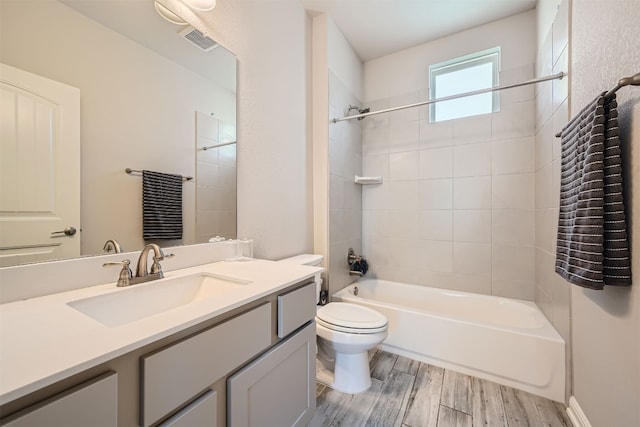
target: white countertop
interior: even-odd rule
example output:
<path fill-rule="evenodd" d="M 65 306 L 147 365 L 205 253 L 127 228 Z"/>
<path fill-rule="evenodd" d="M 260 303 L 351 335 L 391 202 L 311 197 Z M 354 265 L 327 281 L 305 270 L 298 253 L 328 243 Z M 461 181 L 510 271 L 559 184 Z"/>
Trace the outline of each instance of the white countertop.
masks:
<path fill-rule="evenodd" d="M 0 404 L 4 404 L 51 384 L 187 328 L 195 325 L 308 278 L 323 270 L 322 268 L 259 260 L 244 262 L 218 262 L 164 273 L 166 279 L 185 275 L 204 272 L 246 280 L 250 283 L 221 295 L 199 301 L 116 327 L 108 327 L 66 304 L 71 301 L 113 292 L 125 292 L 130 288 L 119 288 L 113 283 L 69 291 L 0 305 Z M 156 281 L 131 286 L 155 286 Z"/>

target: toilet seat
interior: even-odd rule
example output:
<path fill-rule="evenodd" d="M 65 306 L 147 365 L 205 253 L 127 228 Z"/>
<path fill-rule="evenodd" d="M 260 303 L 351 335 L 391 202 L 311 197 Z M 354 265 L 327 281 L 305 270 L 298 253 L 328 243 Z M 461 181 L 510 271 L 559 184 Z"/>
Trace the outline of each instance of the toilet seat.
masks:
<path fill-rule="evenodd" d="M 372 334 L 386 331 L 388 327 L 388 322 L 386 317 L 380 313 L 367 307 L 359 305 L 340 302 L 333 302 L 319 308 L 316 315 L 316 322 L 325 327 L 337 331 L 358 334 Z"/>

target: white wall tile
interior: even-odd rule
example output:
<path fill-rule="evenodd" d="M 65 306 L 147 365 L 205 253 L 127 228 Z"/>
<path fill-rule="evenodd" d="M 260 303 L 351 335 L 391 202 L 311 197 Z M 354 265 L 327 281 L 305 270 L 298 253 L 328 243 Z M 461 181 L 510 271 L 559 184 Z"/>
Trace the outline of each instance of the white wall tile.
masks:
<path fill-rule="evenodd" d="M 554 142 L 554 132 L 552 120 L 548 120 L 542 127 L 536 136 L 535 143 L 535 170 L 537 171 L 550 163 L 552 159 L 552 152 L 553 154 L 552 146 Z"/>
<path fill-rule="evenodd" d="M 555 111 L 559 106 L 564 101 L 568 98 L 569 82 L 569 78 L 559 79 L 553 80 L 552 87 L 552 111 Z M 568 47 L 565 47 L 562 51 L 557 61 L 554 65 L 553 70 L 554 75 L 562 71 L 568 73 L 569 68 Z"/>
<path fill-rule="evenodd" d="M 454 145 L 460 145 L 472 143 L 485 142 L 491 140 L 491 118 L 492 114 L 481 115 L 452 120 L 453 126 Z"/>
<path fill-rule="evenodd" d="M 552 165 L 550 164 L 535 173 L 535 204 L 536 208 L 548 208 L 553 207 L 552 176 Z"/>
<path fill-rule="evenodd" d="M 534 248 L 530 247 L 497 245 L 492 245 L 492 294 L 506 297 L 533 300 L 535 291 L 534 276 L 535 267 Z"/>
<path fill-rule="evenodd" d="M 419 136 L 421 148 L 428 148 L 447 147 L 453 145 L 453 120 L 431 123 L 427 120 L 420 120 Z"/>
<path fill-rule="evenodd" d="M 432 241 L 426 240 L 420 242 L 420 256 L 419 261 L 421 266 L 425 267 L 425 270 L 441 272 L 452 272 L 453 264 L 453 243 L 449 241 Z"/>
<path fill-rule="evenodd" d="M 388 205 L 388 209 L 405 209 L 418 211 L 419 207 L 419 199 L 418 195 L 420 190 L 419 181 L 393 181 L 387 184 L 389 188 Z"/>
<path fill-rule="evenodd" d="M 453 268 L 454 273 L 472 276 L 486 277 L 491 278 L 491 244 L 485 243 L 453 242 Z"/>
<path fill-rule="evenodd" d="M 392 125 L 415 121 L 419 121 L 419 112 L 418 108 L 409 108 L 390 112 L 390 121 Z M 389 106 L 392 108 L 411 104 L 418 103 L 420 94 L 418 91 L 413 92 L 401 95 L 390 97 L 389 102 Z"/>
<path fill-rule="evenodd" d="M 535 102 L 532 100 L 512 104 L 508 104 L 501 107 L 501 111 L 492 115 L 492 132 L 491 136 L 493 140 L 502 139 L 510 139 L 533 136 L 535 128 L 534 124 L 535 118 Z"/>
<path fill-rule="evenodd" d="M 430 240 L 453 241 L 453 218 L 451 210 L 424 210 L 420 212 L 420 223 L 419 227 L 420 231 L 419 238 L 426 240 Z"/>
<path fill-rule="evenodd" d="M 535 191 L 535 174 L 512 174 L 508 175 L 498 175 L 493 177 L 492 188 L 492 205 L 494 209 L 533 209 L 535 205 L 535 201 L 534 197 Z"/>
<path fill-rule="evenodd" d="M 417 150 L 419 147 L 419 130 L 420 122 L 416 120 L 416 121 L 397 123 L 391 122 L 389 133 L 389 150 L 392 152 Z"/>
<path fill-rule="evenodd" d="M 363 132 L 362 152 L 363 156 L 377 154 L 389 153 L 389 137 L 390 133 L 389 126 L 389 117 L 388 113 L 385 113 L 367 117 L 363 122 L 364 131 Z"/>
<path fill-rule="evenodd" d="M 329 209 L 344 209 L 344 183 L 342 178 L 338 175 L 330 174 L 329 179 Z"/>
<path fill-rule="evenodd" d="M 363 224 L 363 231 L 364 237 L 376 239 L 387 237 L 391 237 L 390 226 L 388 218 L 388 211 L 384 210 L 363 210 L 362 214 Z"/>
<path fill-rule="evenodd" d="M 390 237 L 398 239 L 413 239 L 417 240 L 418 226 L 420 215 L 418 210 L 395 209 L 387 211 L 389 231 Z"/>
<path fill-rule="evenodd" d="M 492 179 L 489 175 L 483 177 L 459 178 L 454 178 L 453 183 L 453 207 L 456 209 L 491 209 L 491 183 Z"/>
<path fill-rule="evenodd" d="M 389 155 L 385 154 L 377 154 L 373 155 L 368 155 L 363 157 L 363 176 L 382 176 L 384 181 L 390 177 L 390 159 Z"/>
<path fill-rule="evenodd" d="M 562 52 L 568 44 L 569 36 L 569 1 L 567 0 L 561 2 L 554 20 L 552 26 L 551 36 L 552 40 L 552 63 L 555 64 L 558 60 Z"/>
<path fill-rule="evenodd" d="M 490 175 L 492 163 L 491 156 L 491 142 L 471 144 L 453 147 L 453 177 L 464 177 Z"/>
<path fill-rule="evenodd" d="M 555 241 L 557 237 L 558 211 L 554 209 L 537 209 L 535 212 L 535 246 L 549 253 L 555 253 Z"/>
<path fill-rule="evenodd" d="M 445 148 L 424 149 L 419 152 L 420 172 L 420 178 L 426 179 L 443 178 L 453 177 L 453 147 L 443 147 Z M 414 153 L 410 154 L 415 157 Z"/>
<path fill-rule="evenodd" d="M 507 244 L 533 247 L 535 243 L 535 229 L 536 225 L 535 216 L 535 211 L 532 209 L 528 210 L 512 209 L 494 209 L 492 212 L 492 243 L 497 244 Z"/>
<path fill-rule="evenodd" d="M 570 118 L 568 108 L 568 99 L 565 100 L 558 108 L 555 112 L 552 117 L 553 126 L 552 135 L 553 139 L 552 146 L 553 160 L 557 159 L 561 157 L 561 153 L 562 147 L 560 138 L 556 138 L 555 134 L 562 131 L 562 130 L 567 124 Z"/>
<path fill-rule="evenodd" d="M 369 185 L 363 186 L 362 193 L 363 209 L 367 210 L 371 210 L 388 209 L 389 203 L 389 185 L 381 184 L 383 185 Z"/>
<path fill-rule="evenodd" d="M 491 233 L 492 216 L 490 210 L 455 210 L 453 213 L 453 240 L 456 242 L 466 242 L 491 243 Z"/>
<path fill-rule="evenodd" d="M 500 72 L 500 86 L 526 81 L 534 78 L 534 62 L 514 68 L 506 69 L 502 69 Z M 517 102 L 527 101 L 534 99 L 534 85 L 527 85 L 502 91 L 499 92 L 501 106 Z"/>
<path fill-rule="evenodd" d="M 493 175 L 502 174 L 530 173 L 534 171 L 534 137 L 527 137 L 510 140 L 501 140 L 492 142 L 492 171 Z"/>
<path fill-rule="evenodd" d="M 481 294 L 491 295 L 491 291 L 492 285 L 490 276 L 483 276 L 454 273 L 454 282 L 450 289 Z"/>
<path fill-rule="evenodd" d="M 418 179 L 420 174 L 420 158 L 416 152 L 402 152 L 398 153 L 391 153 L 389 156 L 389 178 L 392 180 L 407 180 Z"/>
<path fill-rule="evenodd" d="M 452 272 L 441 272 L 437 271 L 429 270 L 421 264 L 420 269 L 419 284 L 427 286 L 448 289 L 453 289 L 454 285 L 454 276 Z"/>
<path fill-rule="evenodd" d="M 420 202 L 419 207 L 424 210 L 431 209 L 452 209 L 453 205 L 453 179 L 445 179 L 421 180 L 419 186 L 419 198 Z"/>

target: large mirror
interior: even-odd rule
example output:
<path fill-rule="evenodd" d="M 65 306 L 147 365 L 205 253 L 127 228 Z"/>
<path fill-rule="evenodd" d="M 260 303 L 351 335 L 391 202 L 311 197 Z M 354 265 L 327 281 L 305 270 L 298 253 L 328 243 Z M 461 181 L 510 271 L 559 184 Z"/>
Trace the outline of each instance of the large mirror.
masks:
<path fill-rule="evenodd" d="M 107 0 L 0 0 L 0 62 L 2 66 L 2 128 L 0 220 L 0 266 L 103 253 L 107 239 L 117 240 L 123 251 L 140 250 L 146 242 L 143 238 L 142 177 L 136 171 L 147 170 L 183 176 L 181 238 L 163 238 L 155 242 L 168 246 L 205 242 L 216 235 L 232 239 L 236 234 L 236 57 L 220 45 L 207 50 L 195 46 L 187 35 L 194 27 L 172 24 L 159 16 L 152 0 L 121 1 Z M 71 107 L 58 108 L 58 95 L 46 96 L 47 90 L 68 91 Z M 66 151 L 67 137 L 73 134 L 77 128 L 78 149 Z M 61 218 L 65 208 L 77 211 L 78 219 Z M 31 83 L 45 91 L 44 97 L 30 89 Z M 79 103 L 74 110 L 74 92 Z"/>

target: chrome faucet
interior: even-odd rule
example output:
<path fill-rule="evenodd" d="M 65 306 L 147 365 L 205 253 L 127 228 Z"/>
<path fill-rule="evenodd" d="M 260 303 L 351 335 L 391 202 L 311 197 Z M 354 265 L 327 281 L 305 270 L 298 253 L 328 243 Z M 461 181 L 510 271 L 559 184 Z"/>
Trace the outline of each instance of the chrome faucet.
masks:
<path fill-rule="evenodd" d="M 137 263 L 136 274 L 130 281 L 131 284 L 135 284 L 163 278 L 164 277 L 160 261 L 173 257 L 173 254 L 165 254 L 161 248 L 156 243 L 150 243 L 145 246 L 141 252 Z M 149 271 L 147 267 L 148 257 L 150 251 L 153 251 L 153 263 Z"/>
<path fill-rule="evenodd" d="M 120 245 L 116 240 L 110 239 L 106 241 L 102 250 L 108 253 L 112 251 L 115 253 L 121 253 L 122 249 Z"/>

